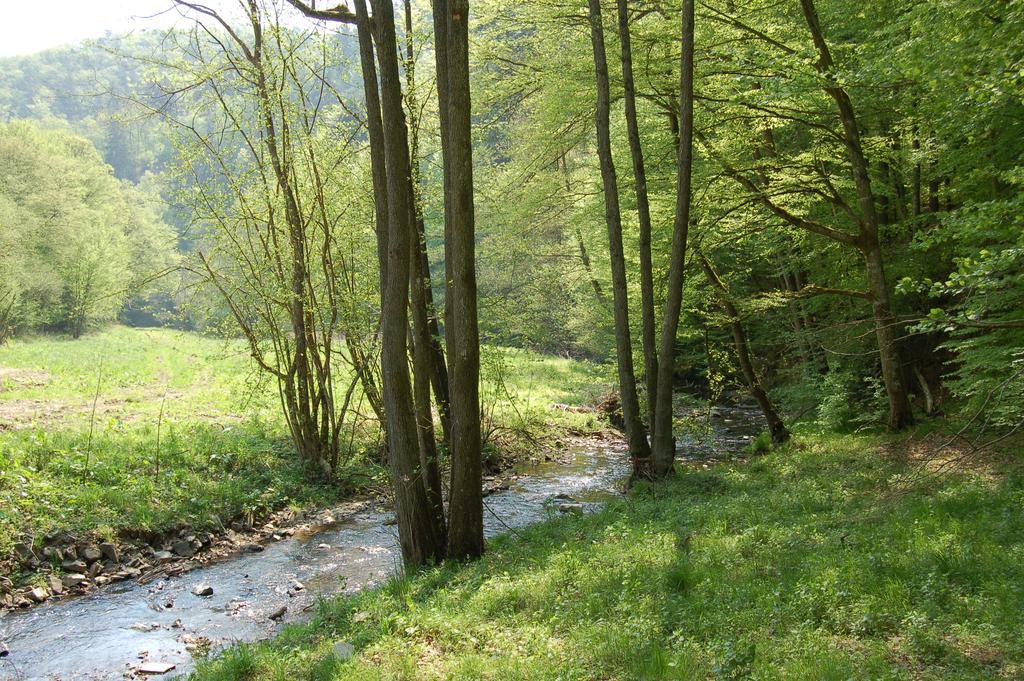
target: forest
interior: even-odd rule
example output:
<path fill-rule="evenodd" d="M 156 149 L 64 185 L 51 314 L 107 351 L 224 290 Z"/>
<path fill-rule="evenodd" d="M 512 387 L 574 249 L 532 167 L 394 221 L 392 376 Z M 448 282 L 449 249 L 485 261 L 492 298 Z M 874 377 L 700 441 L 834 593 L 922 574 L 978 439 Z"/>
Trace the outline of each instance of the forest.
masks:
<path fill-rule="evenodd" d="M 184 674 L 196 679 L 1010 679 L 1024 676 L 1024 135 L 1024 8 L 1022 1 L 733 0 L 343 0 L 166 0 L 165 25 L 0 60 L 0 679 L 115 679 Z"/>

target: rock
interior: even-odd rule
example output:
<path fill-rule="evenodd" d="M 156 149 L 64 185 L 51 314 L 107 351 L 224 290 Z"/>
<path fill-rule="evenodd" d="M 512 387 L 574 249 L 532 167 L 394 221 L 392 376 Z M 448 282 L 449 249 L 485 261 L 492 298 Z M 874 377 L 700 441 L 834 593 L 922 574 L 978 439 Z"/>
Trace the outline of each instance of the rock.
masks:
<path fill-rule="evenodd" d="M 74 545 L 69 544 L 63 548 L 64 560 L 78 560 L 78 554 L 77 550 Z"/>
<path fill-rule="evenodd" d="M 282 605 L 270 614 L 269 617 L 270 620 L 276 621 L 280 619 L 284 616 L 287 611 L 287 606 Z"/>
<path fill-rule="evenodd" d="M 211 585 L 207 584 L 199 584 L 192 588 L 191 593 L 194 595 L 201 597 L 209 597 L 213 595 L 214 591 Z"/>
<path fill-rule="evenodd" d="M 103 586 L 111 582 L 111 577 L 104 575 L 99 576 L 95 577 L 94 581 L 97 586 Z"/>
<path fill-rule="evenodd" d="M 582 514 L 584 507 L 582 503 L 574 502 L 564 502 L 557 505 L 557 508 L 560 513 Z"/>
<path fill-rule="evenodd" d="M 173 542 L 171 546 L 171 551 L 180 557 L 189 558 L 193 556 L 195 552 L 195 550 L 190 542 L 184 539 L 180 539 Z"/>
<path fill-rule="evenodd" d="M 64 587 L 62 580 L 55 575 L 49 575 L 46 580 L 47 585 L 53 594 L 62 594 Z"/>
<path fill-rule="evenodd" d="M 103 565 L 99 562 L 94 562 L 89 566 L 88 571 L 89 576 L 94 579 L 103 572 Z"/>
<path fill-rule="evenodd" d="M 565 493 L 560 493 L 553 496 L 552 499 L 558 501 L 573 501 L 573 497 Z"/>
<path fill-rule="evenodd" d="M 26 562 L 37 559 L 33 549 L 32 543 L 29 541 L 22 541 L 14 544 L 14 551 L 23 562 Z"/>
<path fill-rule="evenodd" d="M 249 543 L 242 546 L 242 551 L 249 553 L 256 553 L 264 551 L 264 547 L 257 543 Z"/>
<path fill-rule="evenodd" d="M 296 591 L 300 591 L 304 590 L 304 586 L 300 581 L 294 580 L 290 586 L 291 590 Z"/>
<path fill-rule="evenodd" d="M 44 559 L 52 563 L 58 564 L 63 562 L 65 559 L 63 551 L 60 548 L 48 546 L 43 549 L 43 555 Z"/>
<path fill-rule="evenodd" d="M 34 603 L 42 603 L 49 597 L 49 593 L 46 589 L 39 587 L 35 587 L 28 592 L 28 596 Z"/>
<path fill-rule="evenodd" d="M 81 574 L 66 574 L 61 580 L 64 587 L 71 589 L 81 586 L 86 581 L 86 577 Z"/>
<path fill-rule="evenodd" d="M 383 524 L 386 526 L 392 526 L 397 525 L 397 518 L 392 515 L 385 519 Z"/>
<path fill-rule="evenodd" d="M 157 563 L 161 565 L 173 561 L 175 558 L 174 554 L 168 551 L 156 551 L 153 556 Z"/>
<path fill-rule="evenodd" d="M 2 642 L 0 642 L 0 658 L 4 658 L 8 656 L 9 655 L 9 651 L 5 644 Z"/>
<path fill-rule="evenodd" d="M 142 674 L 164 674 L 174 669 L 175 665 L 171 663 L 157 662 L 146 662 L 137 667 L 136 671 Z"/>
<path fill-rule="evenodd" d="M 119 553 L 117 547 L 112 543 L 107 542 L 100 544 L 99 548 L 104 558 L 114 563 L 119 563 Z"/>
<path fill-rule="evenodd" d="M 62 570 L 67 573 L 72 573 L 85 574 L 89 568 L 83 561 L 77 560 L 67 560 L 62 563 Z"/>
<path fill-rule="evenodd" d="M 103 554 L 97 546 L 93 545 L 85 545 L 79 552 L 79 558 L 90 564 L 100 560 L 103 556 Z"/>
<path fill-rule="evenodd" d="M 136 631 L 143 632 L 149 632 L 154 631 L 160 628 L 160 625 L 156 623 L 147 624 L 145 623 L 134 623 L 130 628 Z"/>
<path fill-rule="evenodd" d="M 322 543 L 317 546 L 318 549 L 323 550 L 328 550 L 331 548 L 330 544 Z"/>
<path fill-rule="evenodd" d="M 342 641 L 335 644 L 332 648 L 332 653 L 334 657 L 340 660 L 346 660 L 352 657 L 355 652 L 354 646 L 347 642 Z"/>

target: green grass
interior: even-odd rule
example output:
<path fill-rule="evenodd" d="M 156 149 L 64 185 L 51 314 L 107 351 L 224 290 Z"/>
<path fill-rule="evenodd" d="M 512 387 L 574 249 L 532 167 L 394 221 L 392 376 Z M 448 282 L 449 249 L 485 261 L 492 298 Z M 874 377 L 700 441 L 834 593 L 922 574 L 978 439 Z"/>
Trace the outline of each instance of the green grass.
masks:
<path fill-rule="evenodd" d="M 431 568 L 365 593 L 324 603 L 311 623 L 289 627 L 269 642 L 234 647 L 197 670 L 199 680 L 456 679 L 1009 679 L 1024 676 L 1024 476 L 1020 471 L 960 473 L 892 493 L 908 470 L 877 447 L 885 441 L 861 436 L 817 436 L 814 442 L 806 438 L 752 462 L 690 472 L 663 486 L 644 486 L 594 516 L 561 517 L 491 543 L 487 557 L 476 563 Z M 358 654 L 348 662 L 334 659 L 329 650 L 339 639 L 354 643 Z"/>
<path fill-rule="evenodd" d="M 275 385 L 253 371 L 244 343 L 165 329 L 133 329 L 117 326 L 75 340 L 46 336 L 15 340 L 0 348 L 0 562 L 8 555 L 17 536 L 24 532 L 37 537 L 58 528 L 107 538 L 133 530 L 164 531 L 185 522 L 202 529 L 242 514 L 286 506 L 322 505 L 335 501 L 364 486 L 384 481 L 384 472 L 366 455 L 378 442 L 376 423 L 364 423 L 355 435 L 353 449 L 335 485 L 313 483 L 294 456 L 280 412 Z M 607 382 L 607 368 L 520 351 L 490 348 L 485 350 L 484 403 L 499 432 L 540 432 L 554 422 L 563 427 L 597 427 L 593 415 L 551 410 L 551 402 L 577 403 L 601 392 Z"/>

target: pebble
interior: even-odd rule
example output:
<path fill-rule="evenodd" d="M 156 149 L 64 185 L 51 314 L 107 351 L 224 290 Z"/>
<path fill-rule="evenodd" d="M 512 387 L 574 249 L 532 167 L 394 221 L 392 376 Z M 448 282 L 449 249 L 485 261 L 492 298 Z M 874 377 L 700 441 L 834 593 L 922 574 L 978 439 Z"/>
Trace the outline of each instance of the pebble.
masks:
<path fill-rule="evenodd" d="M 137 672 L 144 674 L 164 674 L 174 669 L 175 665 L 171 663 L 155 662 L 145 662 L 137 668 Z"/>
<path fill-rule="evenodd" d="M 193 595 L 201 597 L 208 597 L 213 595 L 214 591 L 211 585 L 205 584 L 200 584 L 193 587 L 191 591 Z"/>

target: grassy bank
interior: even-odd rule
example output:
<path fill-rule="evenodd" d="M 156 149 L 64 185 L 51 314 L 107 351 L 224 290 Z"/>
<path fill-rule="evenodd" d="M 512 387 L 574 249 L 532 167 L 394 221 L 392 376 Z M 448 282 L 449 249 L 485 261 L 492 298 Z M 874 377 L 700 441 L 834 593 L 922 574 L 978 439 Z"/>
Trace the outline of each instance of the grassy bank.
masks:
<path fill-rule="evenodd" d="M 1024 676 L 1024 530 L 1024 475 L 1019 471 L 987 470 L 918 481 L 892 443 L 863 436 L 808 438 L 752 462 L 689 472 L 663 487 L 643 487 L 595 516 L 559 518 L 491 543 L 489 554 L 476 564 L 443 566 L 392 582 L 378 590 L 326 603 L 311 623 L 289 627 L 271 642 L 236 647 L 198 670 L 198 679 L 581 679 L 1009 679 Z M 338 640 L 354 643 L 356 657 L 342 662 L 330 652 Z"/>
<path fill-rule="evenodd" d="M 385 477 L 370 455 L 378 444 L 376 423 L 363 421 L 353 436 L 353 451 L 335 485 L 313 484 L 294 456 L 280 412 L 274 385 L 254 373 L 244 344 L 170 330 L 114 327 L 75 340 L 56 337 L 20 338 L 0 348 L 0 562 L 21 532 L 39 536 L 57 528 L 108 539 L 127 529 L 160 531 L 186 522 L 203 529 L 221 519 L 268 508 L 327 504 Z M 596 427 L 595 416 L 550 408 L 553 403 L 577 404 L 600 393 L 608 381 L 606 368 L 517 350 L 486 348 L 483 397 L 494 441 L 539 433 L 551 427 Z M 342 393 L 349 377 L 339 376 Z"/>

